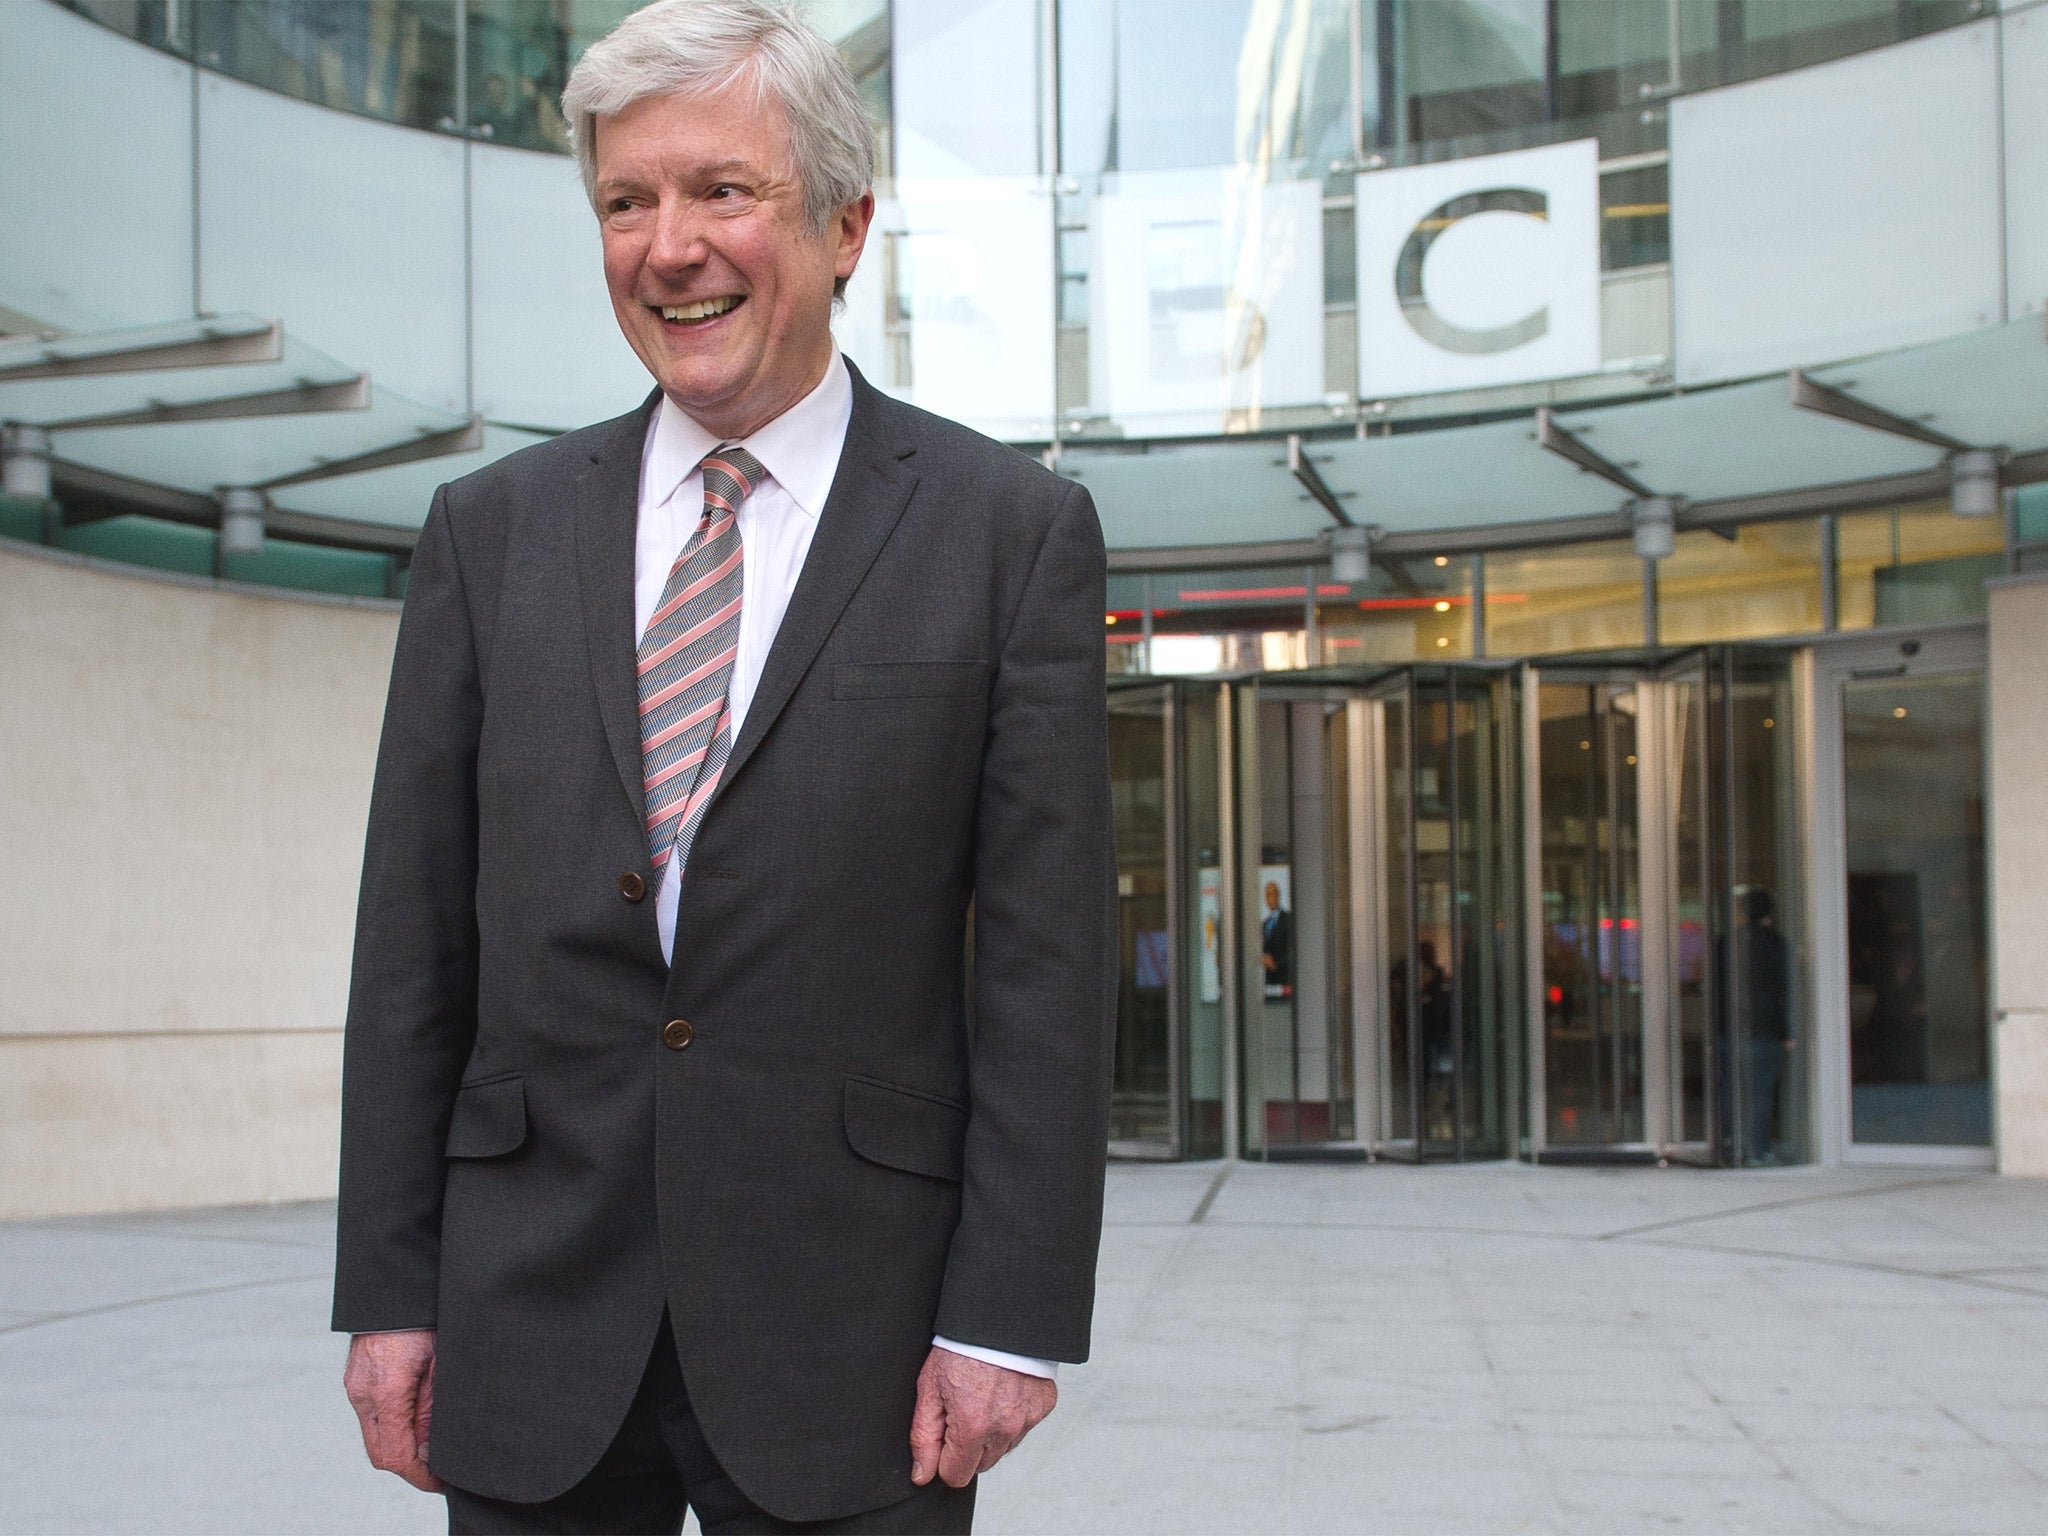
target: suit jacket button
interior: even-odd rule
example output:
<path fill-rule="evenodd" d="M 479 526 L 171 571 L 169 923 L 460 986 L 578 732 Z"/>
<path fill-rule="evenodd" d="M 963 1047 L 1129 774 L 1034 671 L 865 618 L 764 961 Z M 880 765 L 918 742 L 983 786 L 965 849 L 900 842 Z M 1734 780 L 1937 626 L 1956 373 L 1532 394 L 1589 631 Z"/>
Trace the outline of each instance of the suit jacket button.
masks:
<path fill-rule="evenodd" d="M 640 874 L 634 871 L 626 871 L 619 876 L 617 884 L 621 896 L 628 901 L 636 903 L 641 901 L 646 893 L 646 882 Z"/>
<path fill-rule="evenodd" d="M 690 1044 L 694 1036 L 694 1032 L 690 1023 L 683 1019 L 670 1020 L 664 1027 L 662 1037 L 665 1045 L 674 1050 L 682 1050 Z"/>

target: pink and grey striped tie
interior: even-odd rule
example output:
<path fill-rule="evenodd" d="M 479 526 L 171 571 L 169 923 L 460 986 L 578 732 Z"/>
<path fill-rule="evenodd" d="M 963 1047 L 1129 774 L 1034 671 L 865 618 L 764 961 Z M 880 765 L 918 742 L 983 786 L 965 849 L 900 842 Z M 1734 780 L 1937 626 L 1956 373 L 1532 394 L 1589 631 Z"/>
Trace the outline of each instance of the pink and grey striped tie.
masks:
<path fill-rule="evenodd" d="M 736 514 L 741 504 L 767 476 L 764 467 L 744 448 L 723 444 L 701 463 L 705 505 L 699 525 L 675 561 L 638 649 L 638 685 L 646 811 L 652 866 L 658 884 L 672 854 L 679 878 L 705 808 L 717 788 L 730 747 L 728 691 L 738 645 L 743 584 L 743 552 Z"/>

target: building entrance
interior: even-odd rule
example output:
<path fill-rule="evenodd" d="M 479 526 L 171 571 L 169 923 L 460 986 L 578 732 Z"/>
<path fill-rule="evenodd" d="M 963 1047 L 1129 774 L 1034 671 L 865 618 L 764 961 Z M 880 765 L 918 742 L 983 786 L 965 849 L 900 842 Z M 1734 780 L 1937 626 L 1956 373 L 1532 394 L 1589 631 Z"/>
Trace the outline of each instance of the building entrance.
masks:
<path fill-rule="evenodd" d="M 1805 1016 L 1792 653 L 1719 647 L 1675 655 L 1321 672 L 1114 686 L 1110 714 L 1123 918 L 1123 971 L 1113 1105 L 1113 1148 L 1122 1155 L 1323 1158 L 1766 1161 L 1809 1157 L 1797 1020 Z"/>

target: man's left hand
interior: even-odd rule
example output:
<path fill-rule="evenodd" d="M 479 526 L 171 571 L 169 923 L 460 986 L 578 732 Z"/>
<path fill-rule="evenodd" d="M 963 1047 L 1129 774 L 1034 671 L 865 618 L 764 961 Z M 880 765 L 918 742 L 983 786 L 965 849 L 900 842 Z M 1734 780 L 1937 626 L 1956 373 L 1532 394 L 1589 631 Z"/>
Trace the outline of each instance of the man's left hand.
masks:
<path fill-rule="evenodd" d="M 1052 1380 L 1008 1369 L 933 1346 L 920 1374 L 910 1438 L 913 1482 L 923 1487 L 936 1475 L 951 1487 L 965 1487 L 975 1476 L 990 1469 L 1051 1412 L 1057 1400 L 1057 1386 Z"/>

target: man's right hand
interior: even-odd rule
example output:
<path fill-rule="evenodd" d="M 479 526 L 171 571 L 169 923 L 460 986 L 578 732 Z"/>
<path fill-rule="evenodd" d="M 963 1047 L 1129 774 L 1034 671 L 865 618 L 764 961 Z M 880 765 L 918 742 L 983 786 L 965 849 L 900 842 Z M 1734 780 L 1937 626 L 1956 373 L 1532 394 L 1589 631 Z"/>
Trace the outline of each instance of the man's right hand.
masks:
<path fill-rule="evenodd" d="M 344 1375 L 344 1389 L 358 1416 L 365 1447 L 373 1467 L 392 1472 L 423 1491 L 440 1492 L 446 1486 L 428 1469 L 429 1429 L 432 1416 L 435 1330 L 425 1329 L 353 1335 Z"/>

